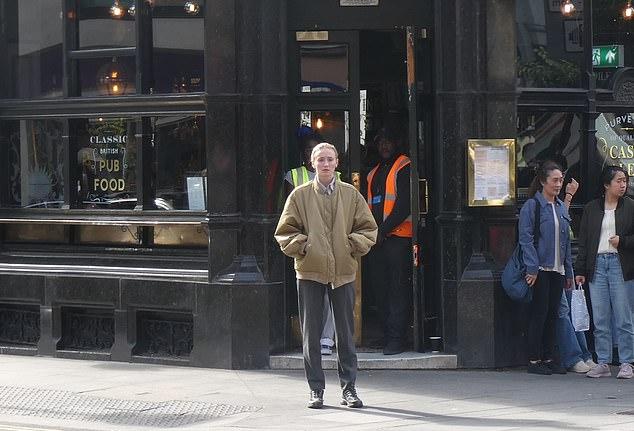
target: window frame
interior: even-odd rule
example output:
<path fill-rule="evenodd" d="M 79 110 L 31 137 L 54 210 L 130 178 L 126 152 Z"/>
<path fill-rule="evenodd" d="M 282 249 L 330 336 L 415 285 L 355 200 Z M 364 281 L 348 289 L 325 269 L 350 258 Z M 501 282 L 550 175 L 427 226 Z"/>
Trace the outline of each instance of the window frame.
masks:
<path fill-rule="evenodd" d="M 141 227 L 139 246 L 153 247 L 153 227 L 160 225 L 191 226 L 206 226 L 210 223 L 209 207 L 205 210 L 154 210 L 153 170 L 154 156 L 151 143 L 152 135 L 151 117 L 171 115 L 203 115 L 208 125 L 207 108 L 209 101 L 209 43 L 204 42 L 204 64 L 203 77 L 205 84 L 202 92 L 150 94 L 153 33 L 144 31 L 151 26 L 152 15 L 144 8 L 148 7 L 146 0 L 135 0 L 136 13 L 136 47 L 79 50 L 78 44 L 78 20 L 63 19 L 63 94 L 62 98 L 32 99 L 0 99 L 0 121 L 55 118 L 64 122 L 63 142 L 64 154 L 64 205 L 60 208 L 9 208 L 0 206 L 0 223 L 5 226 L 14 223 L 62 224 L 71 226 L 68 245 L 77 246 L 76 227 L 82 225 L 117 226 L 127 225 Z M 127 117 L 137 120 L 139 124 L 137 131 L 141 136 L 137 141 L 137 206 L 133 209 L 87 209 L 77 208 L 77 195 L 75 167 L 76 149 L 70 130 L 74 119 L 99 117 L 106 119 Z M 135 75 L 136 93 L 131 95 L 86 97 L 79 96 L 78 61 L 87 58 L 106 58 L 114 56 L 136 56 L 137 71 Z M 63 16 L 74 13 L 77 0 L 57 0 L 62 2 Z M 202 2 L 201 12 L 206 35 L 208 19 L 208 2 Z M 204 141 L 205 151 L 209 151 L 210 132 L 206 131 Z M 239 219 L 231 216 L 231 223 L 237 225 Z M 6 179 L 0 178 L 0 187 Z M 210 194 L 208 189 L 207 198 L 208 203 Z"/>

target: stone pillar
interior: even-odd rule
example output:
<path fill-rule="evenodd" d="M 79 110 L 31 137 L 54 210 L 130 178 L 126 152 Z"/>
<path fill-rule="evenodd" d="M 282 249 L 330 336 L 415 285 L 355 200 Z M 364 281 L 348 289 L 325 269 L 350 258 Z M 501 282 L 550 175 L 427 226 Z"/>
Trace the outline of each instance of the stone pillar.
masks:
<path fill-rule="evenodd" d="M 500 325 L 507 316 L 499 313 L 512 307 L 502 293 L 495 272 L 510 250 L 495 239 L 501 236 L 506 238 L 514 236 L 514 209 L 475 209 L 466 207 L 466 141 L 470 138 L 512 138 L 516 136 L 515 71 L 515 0 L 475 0 L 471 2 L 453 2 L 435 1 L 436 38 L 435 43 L 437 68 L 436 79 L 436 145 L 435 200 L 440 207 L 438 218 L 439 233 L 440 283 L 444 307 L 443 312 L 444 347 L 447 352 L 457 353 L 460 367 L 489 367 L 501 365 L 500 358 L 505 354 L 498 347 L 510 340 L 500 340 Z M 509 333 L 506 338 L 513 338 Z"/>
<path fill-rule="evenodd" d="M 282 0 L 261 0 L 256 2 L 244 0 L 220 0 L 207 3 L 207 40 L 210 45 L 207 60 L 208 109 L 207 113 L 209 197 L 210 219 L 218 221 L 218 213 L 231 223 L 237 222 L 234 229 L 220 229 L 210 222 L 210 280 L 220 269 L 228 266 L 235 254 L 255 255 L 267 283 L 271 315 L 271 347 L 275 350 L 283 347 L 284 321 L 283 292 L 282 287 L 284 260 L 272 236 L 282 204 L 283 157 L 286 139 L 286 103 L 286 2 Z"/>

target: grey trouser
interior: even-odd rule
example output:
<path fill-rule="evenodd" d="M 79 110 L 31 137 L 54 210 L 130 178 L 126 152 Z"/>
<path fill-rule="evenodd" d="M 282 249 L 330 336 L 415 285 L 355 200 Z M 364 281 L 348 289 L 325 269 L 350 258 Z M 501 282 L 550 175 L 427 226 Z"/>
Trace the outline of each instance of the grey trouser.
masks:
<path fill-rule="evenodd" d="M 300 323 L 302 328 L 303 340 L 303 351 L 305 371 L 309 386 L 312 390 L 325 389 L 325 378 L 321 362 L 321 356 L 320 339 L 323 322 L 324 294 L 328 292 L 332 306 L 335 328 L 335 340 L 337 347 L 338 373 L 342 389 L 355 382 L 357 370 L 357 357 L 353 338 L 354 332 L 354 320 L 353 316 L 354 302 L 354 282 L 332 289 L 328 285 L 309 280 L 298 280 L 297 286 Z"/>

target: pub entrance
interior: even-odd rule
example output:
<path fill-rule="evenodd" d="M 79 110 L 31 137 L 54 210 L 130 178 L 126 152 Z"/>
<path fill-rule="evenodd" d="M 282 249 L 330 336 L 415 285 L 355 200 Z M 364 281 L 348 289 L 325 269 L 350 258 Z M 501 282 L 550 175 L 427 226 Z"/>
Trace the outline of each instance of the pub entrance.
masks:
<path fill-rule="evenodd" d="M 429 61 L 425 67 L 421 59 L 430 52 L 421 29 L 412 26 L 388 30 L 293 31 L 289 33 L 289 132 L 287 161 L 289 169 L 300 165 L 302 152 L 299 146 L 303 133 L 316 133 L 322 141 L 330 142 L 339 149 L 341 179 L 354 184 L 366 197 L 367 173 L 380 161 L 374 145 L 374 138 L 379 129 L 386 126 L 397 127 L 403 138 L 403 150 L 412 160 L 410 198 L 415 229 L 410 263 L 413 267 L 411 321 L 407 350 L 425 351 L 427 336 L 439 333 L 436 304 L 430 250 L 434 237 L 433 224 L 429 222 L 428 174 L 431 168 L 428 164 L 431 160 L 430 136 L 431 126 L 431 97 L 424 92 L 429 90 Z M 362 269 L 358 277 L 356 289 L 355 328 L 357 343 L 363 349 L 381 348 L 383 334 L 380 316 L 381 287 L 370 281 L 362 262 Z M 291 315 L 297 312 L 293 270 L 287 272 L 287 309 Z"/>

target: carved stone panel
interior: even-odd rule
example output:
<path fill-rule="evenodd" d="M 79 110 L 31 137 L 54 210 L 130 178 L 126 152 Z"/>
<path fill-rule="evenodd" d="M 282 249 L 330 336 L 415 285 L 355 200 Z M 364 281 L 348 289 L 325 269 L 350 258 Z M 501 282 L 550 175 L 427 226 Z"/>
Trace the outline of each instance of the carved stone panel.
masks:
<path fill-rule="evenodd" d="M 166 313 L 138 312 L 138 331 L 137 346 L 135 349 L 135 354 L 143 356 L 174 357 L 188 357 L 192 351 L 193 345 L 193 319 L 191 314 L 183 313 Z"/>
<path fill-rule="evenodd" d="M 39 307 L 35 306 L 7 304 L 0 304 L 0 343 L 5 344 L 30 345 L 37 345 L 40 335 L 40 324 Z"/>
<path fill-rule="evenodd" d="M 66 350 L 99 351 L 109 351 L 114 342 L 114 315 L 112 310 L 97 309 L 73 307 L 64 307 L 62 310 L 62 336 L 59 349 Z"/>

